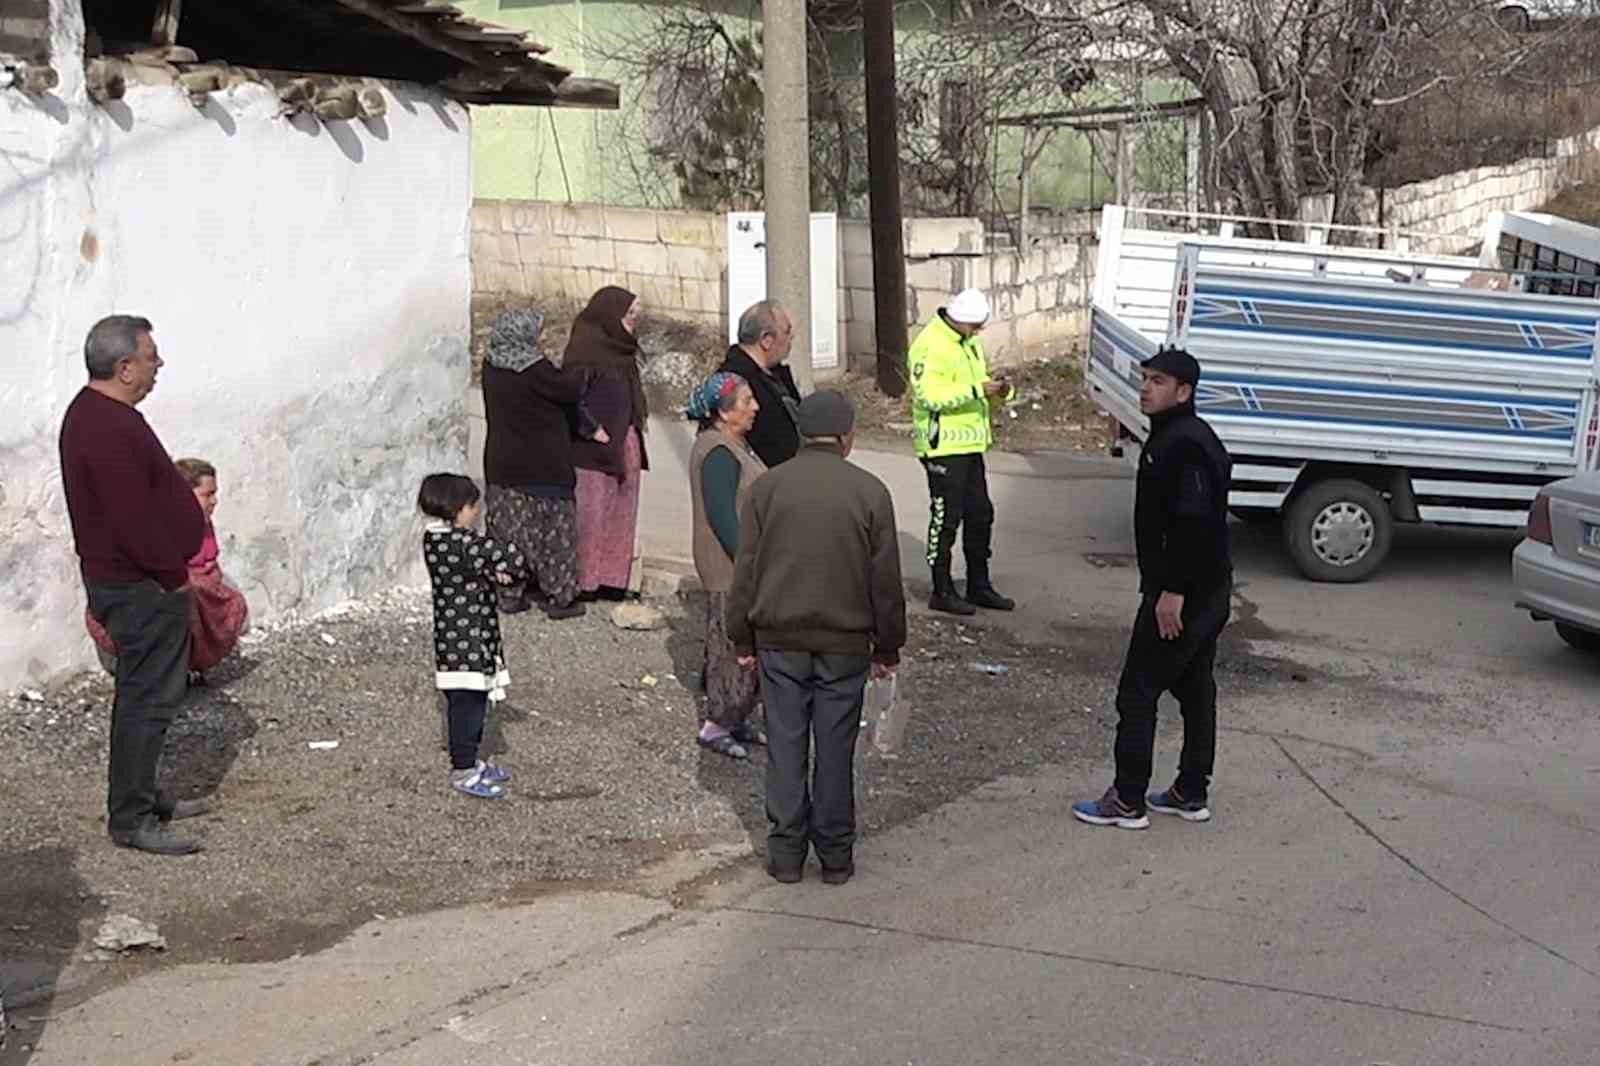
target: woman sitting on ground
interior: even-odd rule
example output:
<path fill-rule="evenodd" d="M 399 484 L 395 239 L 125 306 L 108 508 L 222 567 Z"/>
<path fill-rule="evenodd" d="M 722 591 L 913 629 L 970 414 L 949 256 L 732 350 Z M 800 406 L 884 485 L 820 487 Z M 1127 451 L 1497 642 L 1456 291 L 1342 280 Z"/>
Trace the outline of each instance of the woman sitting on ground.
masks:
<path fill-rule="evenodd" d="M 685 414 L 698 421 L 701 428 L 690 454 L 689 467 L 694 514 L 693 551 L 697 572 L 706 594 L 704 681 L 705 698 L 704 717 L 697 740 L 700 746 L 721 755 L 744 760 L 749 754 L 747 744 L 766 744 L 764 732 L 749 721 L 759 696 L 757 671 L 741 667 L 726 631 L 725 612 L 734 574 L 740 519 L 751 485 L 768 469 L 747 443 L 759 406 L 748 383 L 738 375 L 719 371 L 692 393 Z"/>
<path fill-rule="evenodd" d="M 205 515 L 206 530 L 200 550 L 188 563 L 191 639 L 190 658 L 191 684 L 204 683 L 203 672 L 212 669 L 233 652 L 248 623 L 248 605 L 242 592 L 226 580 L 220 568 L 218 540 L 211 520 L 218 501 L 217 471 L 211 463 L 201 459 L 184 458 L 174 464 L 190 485 Z M 113 660 L 117 654 L 116 645 L 94 616 L 86 612 L 85 619 L 89 633 L 101 651 Z"/>

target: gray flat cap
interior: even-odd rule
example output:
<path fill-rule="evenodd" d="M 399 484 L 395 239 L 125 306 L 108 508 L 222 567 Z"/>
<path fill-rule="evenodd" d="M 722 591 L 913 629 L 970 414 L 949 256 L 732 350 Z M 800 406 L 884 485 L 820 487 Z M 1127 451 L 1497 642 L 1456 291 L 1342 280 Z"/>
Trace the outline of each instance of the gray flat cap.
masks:
<path fill-rule="evenodd" d="M 846 436 L 853 430 L 855 414 L 851 402 L 845 394 L 836 390 L 822 390 L 813 393 L 802 401 L 799 407 L 797 422 L 800 435 L 809 438 Z"/>

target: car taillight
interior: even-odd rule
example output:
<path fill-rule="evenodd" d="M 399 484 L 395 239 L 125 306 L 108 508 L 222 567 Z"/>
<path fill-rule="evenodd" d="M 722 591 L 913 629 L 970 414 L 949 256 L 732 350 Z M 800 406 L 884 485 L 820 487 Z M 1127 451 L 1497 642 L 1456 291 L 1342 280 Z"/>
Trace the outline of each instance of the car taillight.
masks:
<path fill-rule="evenodd" d="M 1553 539 L 1550 515 L 1550 503 L 1548 495 L 1541 491 L 1531 506 L 1527 529 L 1527 537 L 1534 541 L 1548 545 L 1553 545 Z"/>

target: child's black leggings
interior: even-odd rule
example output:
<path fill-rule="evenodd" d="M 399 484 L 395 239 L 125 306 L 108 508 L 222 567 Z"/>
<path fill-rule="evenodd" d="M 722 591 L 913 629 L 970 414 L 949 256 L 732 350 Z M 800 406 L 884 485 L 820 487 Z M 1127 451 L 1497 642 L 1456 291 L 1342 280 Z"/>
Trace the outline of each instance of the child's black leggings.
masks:
<path fill-rule="evenodd" d="M 488 693 L 480 691 L 447 689 L 449 745 L 452 769 L 460 771 L 473 769 L 477 761 L 487 711 Z"/>

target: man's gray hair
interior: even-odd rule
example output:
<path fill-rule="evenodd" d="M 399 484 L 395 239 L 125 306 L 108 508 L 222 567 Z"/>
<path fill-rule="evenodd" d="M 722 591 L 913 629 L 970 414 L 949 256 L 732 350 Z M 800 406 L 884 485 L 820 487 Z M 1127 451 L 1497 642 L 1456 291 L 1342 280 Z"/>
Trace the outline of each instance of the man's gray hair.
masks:
<path fill-rule="evenodd" d="M 109 380 L 115 375 L 117 364 L 136 355 L 140 336 L 153 332 L 152 323 L 144 317 L 125 315 L 113 315 L 102 319 L 92 327 L 86 338 L 84 352 L 87 371 L 91 380 Z"/>
<path fill-rule="evenodd" d="M 740 345 L 750 345 L 758 343 L 765 334 L 778 334 L 778 315 L 784 312 L 782 305 L 772 300 L 762 300 L 752 305 L 742 313 L 738 323 L 737 338 Z"/>

